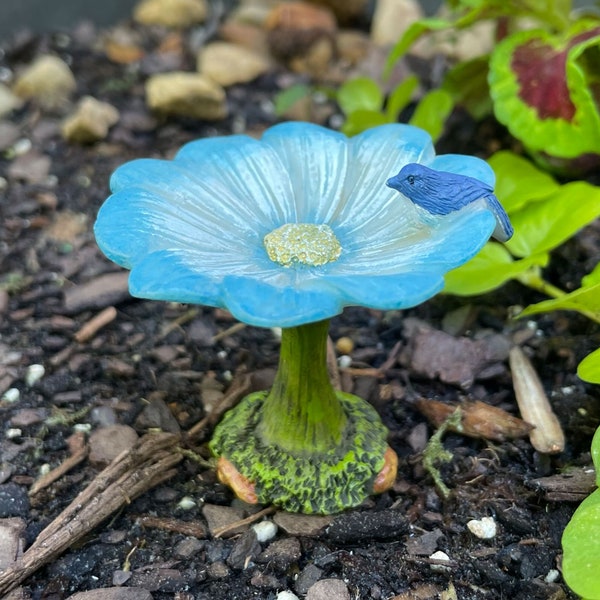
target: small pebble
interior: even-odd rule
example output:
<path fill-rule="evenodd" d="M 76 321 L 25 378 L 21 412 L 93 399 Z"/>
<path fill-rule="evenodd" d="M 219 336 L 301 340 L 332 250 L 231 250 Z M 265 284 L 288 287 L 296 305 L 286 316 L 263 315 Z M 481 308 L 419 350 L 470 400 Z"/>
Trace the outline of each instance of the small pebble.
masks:
<path fill-rule="evenodd" d="M 338 358 L 338 364 L 340 368 L 348 368 L 351 366 L 352 362 L 352 357 L 351 357 L 347 355 L 343 355 Z"/>
<path fill-rule="evenodd" d="M 341 354 L 351 354 L 354 349 L 354 342 L 350 337 L 344 336 L 339 338 L 336 342 L 335 347 L 337 351 Z"/>
<path fill-rule="evenodd" d="M 476 520 L 470 520 L 467 524 L 468 529 L 472 534 L 481 539 L 491 539 L 495 537 L 497 530 L 496 523 L 493 517 L 483 517 L 482 519 Z"/>
<path fill-rule="evenodd" d="M 311 586 L 306 595 L 306 600 L 350 600 L 350 595 L 347 586 L 342 579 L 329 578 L 327 579 L 322 579 Z"/>
<path fill-rule="evenodd" d="M 274 538 L 277 532 L 277 525 L 271 521 L 266 520 L 253 525 L 252 529 L 254 529 L 258 542 L 263 543 L 268 541 Z"/>
<path fill-rule="evenodd" d="M 429 558 L 434 561 L 450 563 L 450 558 L 445 552 L 441 551 L 437 551 L 431 554 Z M 451 570 L 450 567 L 443 564 L 431 564 L 431 570 L 437 572 L 447 572 Z"/>
<path fill-rule="evenodd" d="M 196 506 L 196 502 L 190 497 L 188 496 L 184 496 L 179 502 L 177 506 L 181 509 L 184 510 L 189 510 L 195 507 Z"/>
<path fill-rule="evenodd" d="M 43 377 L 45 373 L 45 369 L 43 365 L 39 364 L 31 364 L 27 369 L 25 376 L 25 382 L 28 387 L 32 387 L 36 383 Z"/>
<path fill-rule="evenodd" d="M 282 591 L 277 594 L 276 599 L 277 600 L 299 600 L 298 596 L 293 593 L 293 592 L 289 591 L 285 590 L 287 591 Z"/>
<path fill-rule="evenodd" d="M 5 433 L 6 439 L 14 439 L 20 437 L 22 434 L 22 430 L 18 428 L 8 428 Z"/>
<path fill-rule="evenodd" d="M 544 579 L 545 583 L 553 583 L 557 581 L 560 576 L 560 572 L 556 569 L 550 569 Z"/>
<path fill-rule="evenodd" d="M 19 401 L 20 397 L 20 391 L 16 388 L 9 388 L 2 396 L 2 401 L 9 403 L 15 403 Z"/>

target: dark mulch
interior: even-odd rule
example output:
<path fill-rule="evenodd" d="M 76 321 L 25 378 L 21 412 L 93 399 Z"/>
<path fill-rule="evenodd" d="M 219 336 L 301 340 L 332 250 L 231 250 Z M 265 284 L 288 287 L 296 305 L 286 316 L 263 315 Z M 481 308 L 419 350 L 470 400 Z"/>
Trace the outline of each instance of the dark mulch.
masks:
<path fill-rule="evenodd" d="M 180 463 L 175 477 L 132 502 L 23 584 L 33 598 L 64 598 L 75 592 L 110 586 L 129 559 L 132 576 L 124 583 L 149 589 L 157 600 L 175 597 L 218 600 L 275 597 L 280 590 L 296 590 L 299 596 L 318 578 L 344 579 L 353 598 L 390 598 L 416 588 L 432 597 L 453 585 L 460 600 L 496 598 L 530 599 L 573 597 L 560 578 L 561 534 L 582 495 L 568 486 L 560 501 L 533 481 L 572 466 L 588 466 L 590 437 L 600 420 L 599 389 L 584 384 L 574 375 L 577 362 L 599 342 L 597 328 L 578 315 L 562 313 L 542 316 L 533 323 L 507 321 L 508 307 L 542 299 L 515 283 L 493 294 L 468 300 L 439 297 L 411 311 L 390 314 L 352 308 L 332 321 L 332 339 L 348 335 L 354 342 L 354 368 L 380 367 L 400 344 L 399 358 L 379 376 L 343 375 L 344 385 L 374 403 L 390 430 L 390 442 L 401 460 L 394 490 L 368 501 L 361 509 L 336 517 L 330 527 L 314 537 L 292 536 L 279 529 L 276 540 L 240 549 L 240 538 L 201 539 L 189 556 L 179 546 L 189 536 L 143 525 L 145 515 L 203 522 L 202 503 L 231 506 L 233 496 L 215 480 L 214 472 L 189 459 Z M 77 96 L 89 94 L 115 104 L 123 116 L 106 141 L 89 148 L 66 144 L 58 132 L 59 119 L 28 105 L 10 118 L 22 138 L 51 159 L 50 171 L 57 183 L 27 183 L 7 176 L 13 158 L 7 151 L 0 156 L 0 172 L 8 181 L 0 207 L 0 259 L 3 287 L 9 292 L 0 315 L 0 387 L 20 390 L 18 402 L 0 402 L 2 427 L 0 516 L 24 519 L 26 547 L 99 471 L 86 461 L 30 499 L 26 492 L 46 464 L 54 468 L 69 456 L 68 441 L 77 425 L 89 432 L 114 421 L 144 431 L 140 416 L 152 398 L 168 406 L 180 429 L 188 429 L 205 414 L 206 387 L 225 391 L 236 374 L 275 367 L 278 347 L 273 331 L 247 328 L 213 342 L 213 336 L 234 324 L 226 313 L 203 308 L 189 314 L 190 307 L 127 299 L 113 279 L 105 294 L 86 296 L 84 286 L 117 269 L 98 252 L 91 231 L 94 215 L 107 194 L 107 179 L 116 166 L 136 156 L 165 156 L 190 139 L 243 127 L 254 132 L 276 121 L 269 104 L 287 73 L 280 71 L 229 91 L 231 117 L 217 124 L 178 120 L 161 122 L 147 114 L 143 100 L 144 71 L 110 62 L 94 45 L 98 35 L 82 28 L 67 35 L 24 37 L 7 44 L 0 67 L 12 69 L 42 51 L 69 57 L 78 82 Z M 413 404 L 418 396 L 443 400 L 480 399 L 517 413 L 506 361 L 498 361 L 491 372 L 465 389 L 415 373 L 407 353 L 413 333 L 404 324 L 414 316 L 441 330 L 445 316 L 469 302 L 473 317 L 460 333 L 474 340 L 495 331 L 526 344 L 565 430 L 568 447 L 556 457 L 539 456 L 526 439 L 492 443 L 448 433 L 444 444 L 455 456 L 441 471 L 452 494 L 443 500 L 422 465 L 421 452 L 431 429 Z M 511 144 L 503 130 L 492 122 L 477 124 L 458 114 L 440 146 L 444 150 L 488 155 L 492 147 Z M 547 276 L 557 285 L 573 287 L 599 248 L 598 229 L 586 231 L 557 252 Z M 117 318 L 84 343 L 74 341 L 74 333 L 104 307 L 116 304 Z M 467 521 L 493 515 L 499 530 L 492 540 L 479 540 L 466 529 Z M 46 375 L 30 387 L 24 375 L 30 364 L 43 364 Z M 300 553 L 291 557 L 274 543 L 297 538 Z M 451 562 L 442 568 L 429 558 L 437 549 L 446 552 Z M 79 214 L 87 218 L 83 228 L 70 235 L 66 226 L 77 226 Z M 60 213 L 65 219 L 59 236 L 51 227 Z M 184 510 L 179 503 L 186 496 L 195 500 L 196 506 Z M 240 563 L 232 549 L 251 559 Z M 278 560 L 261 555 L 270 548 Z"/>

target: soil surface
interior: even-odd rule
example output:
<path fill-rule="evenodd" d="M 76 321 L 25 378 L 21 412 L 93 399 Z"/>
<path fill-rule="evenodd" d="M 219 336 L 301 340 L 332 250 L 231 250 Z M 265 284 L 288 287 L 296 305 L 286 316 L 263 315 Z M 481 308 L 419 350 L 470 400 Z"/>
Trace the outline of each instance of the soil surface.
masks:
<path fill-rule="evenodd" d="M 114 104 L 122 116 L 105 141 L 86 147 L 65 142 L 60 134 L 61 114 L 45 112 L 30 102 L 0 123 L 15 136 L 0 156 L 0 173 L 4 178 L 0 225 L 0 420 L 0 522 L 16 518 L 25 549 L 112 460 L 111 450 L 151 431 L 164 430 L 181 436 L 182 457 L 166 480 L 126 502 L 96 526 L 25 579 L 16 597 L 58 599 L 98 588 L 132 588 L 140 597 L 225 600 L 253 598 L 273 599 L 286 589 L 299 597 L 360 598 L 556 599 L 573 597 L 560 576 L 561 533 L 580 500 L 593 489 L 588 445 L 600 419 L 599 389 L 585 384 L 575 376 L 576 364 L 600 342 L 597 327 L 574 313 L 554 313 L 532 321 L 510 321 L 511 308 L 543 299 L 515 282 L 492 294 L 467 300 L 440 296 L 411 311 L 385 313 L 353 307 L 332 321 L 331 337 L 339 353 L 352 357 L 341 362 L 340 386 L 373 402 L 390 432 L 389 442 L 399 457 L 399 474 L 392 490 L 347 513 L 330 517 L 293 518 L 271 509 L 257 518 L 278 524 L 275 537 L 261 537 L 247 524 L 215 536 L 215 528 L 245 519 L 260 509 L 241 504 L 217 481 L 204 444 L 213 423 L 209 420 L 201 435 L 189 439 L 183 434 L 230 397 L 228 392 L 242 381 L 252 388 L 267 385 L 278 360 L 278 337 L 270 330 L 238 326 L 225 311 L 132 299 L 127 294 L 125 277 L 96 247 L 91 230 L 96 212 L 107 195 L 109 174 L 121 163 L 140 156 L 169 157 L 186 140 L 243 130 L 255 134 L 278 120 L 272 108 L 275 95 L 292 80 L 303 79 L 280 66 L 252 83 L 228 89 L 229 118 L 217 123 L 155 118 L 145 108 L 143 84 L 153 61 L 131 64 L 109 61 L 99 45 L 103 33 L 87 25 L 67 33 L 25 36 L 5 44 L 0 68 L 10 72 L 39 54 L 50 53 L 67 58 L 76 77 L 78 98 L 87 94 Z M 520 344 L 535 365 L 568 440 L 564 452 L 554 456 L 537 454 L 526 437 L 501 440 L 446 433 L 442 442 L 453 458 L 441 466 L 441 477 L 451 492 L 445 499 L 423 464 L 423 453 L 434 428 L 417 408 L 425 399 L 456 403 L 479 400 L 518 416 L 507 358 L 510 345 Z M 493 120 L 477 124 L 461 113 L 453 116 L 437 150 L 487 155 L 494 149 L 515 145 Z M 589 227 L 557 251 L 545 276 L 554 284 L 571 290 L 600 254 L 600 229 Z M 79 453 L 82 458 L 43 489 L 31 491 L 37 479 Z M 466 523 L 492 516 L 497 532 L 487 540 L 476 536 Z M 156 47 L 165 31 L 139 28 L 140 46 Z M 90 332 L 81 329 L 100 313 L 107 319 L 104 326 Z M 184 47 L 179 60 L 190 68 L 194 61 Z M 327 124 L 339 122 L 334 104 Z"/>

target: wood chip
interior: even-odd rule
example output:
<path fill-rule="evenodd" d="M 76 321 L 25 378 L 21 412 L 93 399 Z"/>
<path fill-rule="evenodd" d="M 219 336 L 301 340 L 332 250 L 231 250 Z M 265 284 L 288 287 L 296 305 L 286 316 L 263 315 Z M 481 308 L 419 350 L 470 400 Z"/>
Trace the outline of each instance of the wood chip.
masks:
<path fill-rule="evenodd" d="M 449 427 L 450 430 L 475 438 L 482 438 L 500 442 L 510 439 L 523 437 L 529 434 L 532 429 L 530 424 L 497 407 L 492 406 L 480 401 L 466 401 L 459 404 L 453 403 L 445 403 L 434 400 L 421 398 L 417 400 L 415 406 L 434 426 L 438 427 L 444 423 L 455 410 L 460 407 L 462 416 L 461 425 L 457 428 Z"/>
<path fill-rule="evenodd" d="M 102 328 L 107 325 L 115 319 L 117 315 L 117 309 L 113 306 L 109 306 L 96 315 L 91 319 L 85 323 L 83 327 L 76 332 L 74 337 L 77 342 L 82 343 L 87 341 L 93 337 Z"/>
<path fill-rule="evenodd" d="M 543 454 L 554 454 L 562 452 L 565 446 L 565 438 L 559 421 L 553 411 L 538 375 L 530 361 L 519 346 L 514 346 L 509 353 L 509 360 L 513 381 L 513 385 L 517 402 L 523 419 L 535 427 L 529 434 L 531 443 L 537 451 Z"/>

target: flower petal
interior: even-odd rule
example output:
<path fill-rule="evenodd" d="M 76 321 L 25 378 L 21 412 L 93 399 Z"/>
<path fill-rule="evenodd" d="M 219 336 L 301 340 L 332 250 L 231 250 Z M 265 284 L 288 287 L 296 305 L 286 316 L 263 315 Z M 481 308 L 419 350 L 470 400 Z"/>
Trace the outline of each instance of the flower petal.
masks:
<path fill-rule="evenodd" d="M 495 175 L 493 170 L 488 163 L 483 160 L 476 157 L 454 154 L 438 155 L 429 166 L 433 169 L 454 173 L 471 177 L 476 179 L 488 185 L 493 189 L 495 182 Z"/>
<path fill-rule="evenodd" d="M 248 277 L 230 276 L 224 280 L 224 302 L 232 314 L 241 321 L 255 326 L 274 327 L 292 327 L 329 318 L 341 312 L 343 305 L 339 294 L 329 287 L 328 280 L 303 279 L 298 281 L 297 285 L 273 285 L 267 282 Z"/>
<path fill-rule="evenodd" d="M 365 306 L 381 310 L 402 309 L 412 307 L 428 299 L 444 288 L 443 270 L 418 270 L 392 275 L 367 275 L 351 277 L 328 277 L 328 282 L 338 288 L 340 296 L 344 299 L 344 306 L 354 305 Z"/>
<path fill-rule="evenodd" d="M 462 264 L 477 253 L 485 243 L 494 229 L 496 222 L 492 213 L 488 209 L 483 199 L 459 211 L 443 216 L 432 216 L 417 208 L 413 208 L 417 222 L 411 222 L 409 228 L 395 225 L 395 214 L 391 212 L 388 219 L 389 228 L 385 230 L 381 229 L 376 236 L 372 236 L 371 222 L 364 229 L 353 232 L 353 238 L 345 244 L 345 238 L 341 237 L 343 250 L 342 259 L 331 265 L 331 272 L 336 274 L 359 275 L 370 273 L 391 274 L 422 269 L 427 270 L 431 269 L 448 270 Z M 399 198 L 399 206 L 408 201 Z"/>
<path fill-rule="evenodd" d="M 176 252 L 165 250 L 149 254 L 134 266 L 129 277 L 129 287 L 131 295 L 141 298 L 199 304 L 216 307 L 224 307 L 222 296 L 222 279 L 216 279 L 209 274 L 204 274 L 190 267 L 186 259 Z"/>
<path fill-rule="evenodd" d="M 431 163 L 435 155 L 431 138 L 425 131 L 409 125 L 397 124 L 390 124 L 372 128 L 350 140 L 349 170 L 340 195 L 340 203 L 331 220 L 332 227 L 340 227 L 348 233 L 364 226 L 366 221 L 372 220 L 376 222 L 386 218 L 390 205 L 395 202 L 397 195 L 386 186 L 387 179 L 396 173 L 403 165 L 413 162 Z"/>
<path fill-rule="evenodd" d="M 263 136 L 262 141 L 270 146 L 279 157 L 287 170 L 292 181 L 296 183 L 294 187 L 296 211 L 294 218 L 295 222 L 304 223 L 326 223 L 329 219 L 329 214 L 338 196 L 346 175 L 348 155 L 348 139 L 342 134 L 310 123 L 290 122 L 277 125 L 267 130 Z"/>

